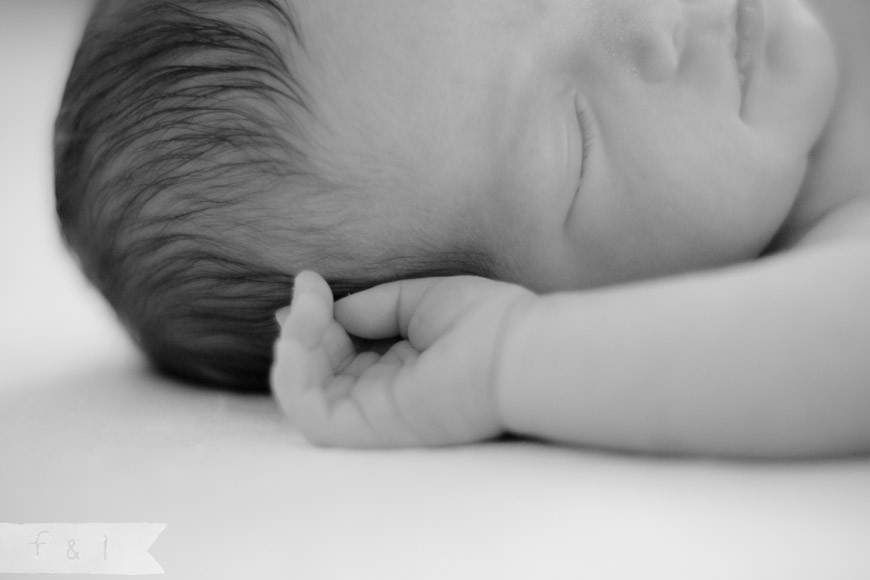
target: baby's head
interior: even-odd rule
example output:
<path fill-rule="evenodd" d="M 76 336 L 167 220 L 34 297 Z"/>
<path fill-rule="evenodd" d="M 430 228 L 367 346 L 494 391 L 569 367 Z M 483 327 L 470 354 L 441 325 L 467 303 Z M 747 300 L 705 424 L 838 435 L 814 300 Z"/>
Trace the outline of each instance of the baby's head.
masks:
<path fill-rule="evenodd" d="M 100 289 L 153 363 L 166 372 L 189 379 L 245 388 L 265 388 L 277 328 L 273 313 L 289 301 L 294 273 L 309 267 L 328 277 L 340 295 L 391 279 L 462 272 L 487 273 L 472 252 L 437 255 L 427 239 L 414 240 L 412 224 L 401 242 L 389 238 L 401 230 L 401 223 L 372 219 L 363 194 L 378 177 L 378 168 L 362 166 L 359 176 L 338 168 L 328 149 L 321 149 L 310 97 L 300 79 L 305 73 L 302 39 L 292 5 L 269 0 L 110 1 L 97 4 L 73 66 L 56 127 L 56 178 L 57 208 L 64 235 L 91 281 Z"/>
<path fill-rule="evenodd" d="M 87 272 L 158 367 L 192 379 L 238 386 L 265 386 L 275 332 L 274 311 L 288 301 L 294 273 L 311 268 L 328 278 L 339 295 L 392 279 L 431 275 L 478 274 L 521 283 L 540 291 L 587 287 L 723 264 L 760 254 L 783 222 L 800 186 L 808 154 L 827 117 L 833 86 L 831 49 L 817 22 L 794 0 L 766 0 L 764 26 L 755 2 L 652 0 L 366 0 L 118 0 L 98 4 L 73 68 L 58 123 L 56 162 L 58 209 L 65 235 Z M 764 30 L 758 42 L 734 43 L 741 31 Z"/>

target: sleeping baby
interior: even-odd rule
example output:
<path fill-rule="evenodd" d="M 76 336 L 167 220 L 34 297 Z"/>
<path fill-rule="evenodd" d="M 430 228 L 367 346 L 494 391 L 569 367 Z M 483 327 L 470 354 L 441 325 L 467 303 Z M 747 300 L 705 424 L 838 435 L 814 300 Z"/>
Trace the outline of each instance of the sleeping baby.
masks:
<path fill-rule="evenodd" d="M 439 446 L 478 442 L 507 433 L 561 443 L 639 452 L 737 457 L 808 457 L 864 452 L 870 449 L 870 121 L 870 72 L 861 60 L 870 50 L 870 7 L 864 3 L 781 0 L 366 0 L 146 1 L 99 3 L 74 63 L 57 126 L 56 169 L 58 211 L 66 239 L 87 273 L 158 369 L 209 384 L 271 389 L 295 425 L 316 444 L 356 447 Z"/>

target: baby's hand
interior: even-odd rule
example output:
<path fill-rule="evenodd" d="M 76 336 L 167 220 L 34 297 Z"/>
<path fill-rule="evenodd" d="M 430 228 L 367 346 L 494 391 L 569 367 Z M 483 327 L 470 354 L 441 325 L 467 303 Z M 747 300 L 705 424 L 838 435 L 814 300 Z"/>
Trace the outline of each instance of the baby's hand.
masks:
<path fill-rule="evenodd" d="M 272 389 L 286 413 L 307 438 L 315 444 L 356 448 L 438 446 L 476 442 L 498 436 L 502 431 L 495 388 L 502 338 L 512 313 L 525 307 L 535 296 L 519 286 L 471 277 L 413 280 L 383 285 L 339 301 L 333 308 L 332 294 L 327 284 L 317 273 L 305 272 L 297 276 L 292 304 L 275 347 L 275 361 L 271 372 Z M 349 335 L 373 340 L 400 337 L 387 353 L 357 352 Z"/>

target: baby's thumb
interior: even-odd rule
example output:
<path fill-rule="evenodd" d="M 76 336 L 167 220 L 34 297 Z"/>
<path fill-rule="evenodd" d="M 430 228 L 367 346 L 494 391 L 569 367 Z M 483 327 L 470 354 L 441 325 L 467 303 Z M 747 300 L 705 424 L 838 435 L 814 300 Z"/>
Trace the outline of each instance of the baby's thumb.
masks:
<path fill-rule="evenodd" d="M 350 334 L 366 339 L 379 340 L 397 337 L 408 338 L 409 324 L 427 291 L 443 279 L 437 278 L 428 278 L 395 282 L 378 286 L 343 299 L 335 304 L 334 317 Z"/>

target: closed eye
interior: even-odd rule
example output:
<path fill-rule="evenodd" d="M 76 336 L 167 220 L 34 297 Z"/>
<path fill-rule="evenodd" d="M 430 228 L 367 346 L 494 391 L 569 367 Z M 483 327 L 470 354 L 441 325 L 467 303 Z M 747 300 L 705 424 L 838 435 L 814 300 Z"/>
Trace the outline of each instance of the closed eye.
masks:
<path fill-rule="evenodd" d="M 595 145 L 593 129 L 593 118 L 592 113 L 587 104 L 579 96 L 575 96 L 575 106 L 577 125 L 581 138 L 581 152 L 579 176 L 576 177 L 577 182 L 577 186 L 574 191 L 573 198 L 566 214 L 564 225 L 565 228 L 571 227 L 573 222 L 572 218 L 576 206 L 581 198 L 581 190 L 583 186 L 584 179 L 589 171 L 589 161 L 592 150 Z"/>
<path fill-rule="evenodd" d="M 587 165 L 591 150 L 594 145 L 594 139 L 592 129 L 591 115 L 586 104 L 579 101 L 576 108 L 579 129 L 581 134 L 582 146 L 580 176 L 581 181 L 587 170 Z"/>

